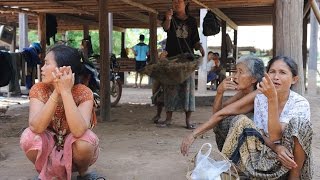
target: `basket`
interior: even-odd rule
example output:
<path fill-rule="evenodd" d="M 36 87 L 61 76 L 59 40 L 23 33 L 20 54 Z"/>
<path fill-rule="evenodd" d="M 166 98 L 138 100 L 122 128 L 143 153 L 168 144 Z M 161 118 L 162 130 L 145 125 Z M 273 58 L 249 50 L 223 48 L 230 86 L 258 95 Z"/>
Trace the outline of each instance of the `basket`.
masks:
<path fill-rule="evenodd" d="M 237 169 L 233 163 L 222 153 L 221 152 L 216 150 L 212 150 L 211 154 L 210 155 L 213 159 L 218 161 L 223 160 L 225 160 L 230 161 L 231 165 L 230 169 L 226 172 L 223 172 L 220 176 L 221 180 L 240 180 L 240 177 L 238 173 Z M 191 176 L 192 174 L 192 170 L 187 172 L 186 177 L 187 180 L 192 180 Z M 195 166 L 195 163 L 196 155 L 192 158 L 191 163 L 194 165 L 192 165 L 194 170 Z"/>
<path fill-rule="evenodd" d="M 182 55 L 176 56 L 169 60 L 167 59 L 162 59 L 157 62 L 158 63 L 153 64 L 149 64 L 143 69 L 142 73 L 146 74 L 155 79 L 161 82 L 162 84 L 167 85 L 175 85 L 180 84 L 190 77 L 193 72 L 197 69 L 200 61 L 200 57 L 196 57 L 188 55 L 188 56 L 184 54 Z"/>

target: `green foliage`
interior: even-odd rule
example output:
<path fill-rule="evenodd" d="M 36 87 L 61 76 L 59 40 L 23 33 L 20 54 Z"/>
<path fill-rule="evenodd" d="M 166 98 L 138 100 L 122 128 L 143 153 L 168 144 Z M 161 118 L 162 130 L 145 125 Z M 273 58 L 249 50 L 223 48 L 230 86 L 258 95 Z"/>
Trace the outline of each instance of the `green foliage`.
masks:
<path fill-rule="evenodd" d="M 139 35 L 144 33 L 145 37 L 145 41 L 144 41 L 147 45 L 149 42 L 149 30 L 147 29 L 127 29 L 125 34 L 125 48 L 128 49 L 129 54 L 127 55 L 130 57 L 134 57 L 133 53 L 131 49 L 135 44 L 139 43 Z M 81 41 L 83 38 L 83 31 L 67 31 L 66 35 L 67 37 L 66 43 L 70 46 L 76 48 L 80 48 Z M 118 57 L 120 56 L 121 50 L 121 32 L 113 31 L 113 40 L 112 38 L 113 53 Z M 90 30 L 89 34 L 91 37 L 92 45 L 94 53 L 95 54 L 100 54 L 99 34 L 99 30 Z M 37 31 L 33 30 L 31 30 L 28 34 L 28 39 L 30 43 L 33 42 L 39 42 L 38 37 Z M 158 31 L 158 38 L 161 42 L 165 37 L 163 30 L 159 28 Z M 63 34 L 60 33 L 56 34 L 56 41 L 61 41 L 62 39 L 62 35 Z M 51 37 L 51 43 L 49 44 L 53 45 L 52 39 Z"/>
<path fill-rule="evenodd" d="M 28 32 L 28 39 L 30 45 L 32 42 L 39 42 L 38 33 L 36 32 L 38 31 L 32 30 Z"/>

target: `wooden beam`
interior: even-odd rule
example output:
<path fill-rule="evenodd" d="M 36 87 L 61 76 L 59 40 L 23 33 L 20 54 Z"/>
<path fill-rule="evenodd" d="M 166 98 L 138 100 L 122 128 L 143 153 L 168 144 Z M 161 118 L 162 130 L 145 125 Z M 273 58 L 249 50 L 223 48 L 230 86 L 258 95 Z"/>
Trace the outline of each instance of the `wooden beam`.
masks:
<path fill-rule="evenodd" d="M 314 0 L 309 0 L 309 2 L 311 5 L 313 11 L 317 19 L 318 23 L 320 23 L 320 13 L 319 8 L 316 1 Z"/>
<path fill-rule="evenodd" d="M 149 16 L 145 15 L 141 13 L 127 12 L 120 12 L 119 14 L 123 15 L 124 16 L 128 17 L 135 20 L 143 22 L 149 24 L 150 21 Z M 158 19 L 156 22 L 158 27 L 159 25 L 160 27 L 161 23 Z"/>
<path fill-rule="evenodd" d="M 309 0 L 304 8 L 303 15 L 304 18 L 306 15 L 309 11 L 311 7 L 311 4 Z"/>
<path fill-rule="evenodd" d="M 77 22 L 84 25 L 96 25 L 97 27 L 98 23 L 98 20 L 94 19 L 90 20 L 83 19 L 72 15 L 58 14 L 55 15 L 55 16 L 60 19 L 65 20 L 63 21 Z"/>
<path fill-rule="evenodd" d="M 60 5 L 64 7 L 72 9 L 77 12 L 81 14 L 93 15 L 94 16 L 95 14 L 88 11 L 82 8 L 78 7 L 74 5 L 71 5 L 67 3 L 54 0 L 49 0 L 49 2 L 55 4 Z"/>
<path fill-rule="evenodd" d="M 0 11 L 5 11 L 19 13 L 23 13 L 35 16 L 38 16 L 39 14 L 35 12 L 21 9 L 19 8 L 15 8 L 0 6 Z"/>
<path fill-rule="evenodd" d="M 211 8 L 201 2 L 197 0 L 193 0 L 191 1 L 199 5 L 199 6 L 203 6 L 202 7 L 212 11 L 213 12 L 222 20 L 226 21 L 227 24 L 233 29 L 237 30 L 238 28 L 237 24 L 235 23 L 220 10 L 221 9 L 215 8 Z"/>
<path fill-rule="evenodd" d="M 121 13 L 118 13 L 122 15 L 130 18 L 136 20 L 146 23 L 149 23 L 149 17 L 141 13 L 125 12 L 119 12 Z"/>
<path fill-rule="evenodd" d="M 121 0 L 121 1 L 126 3 L 135 7 L 137 7 L 148 12 L 156 14 L 159 14 L 158 11 L 152 8 L 146 6 L 140 3 L 135 2 L 131 0 Z"/>

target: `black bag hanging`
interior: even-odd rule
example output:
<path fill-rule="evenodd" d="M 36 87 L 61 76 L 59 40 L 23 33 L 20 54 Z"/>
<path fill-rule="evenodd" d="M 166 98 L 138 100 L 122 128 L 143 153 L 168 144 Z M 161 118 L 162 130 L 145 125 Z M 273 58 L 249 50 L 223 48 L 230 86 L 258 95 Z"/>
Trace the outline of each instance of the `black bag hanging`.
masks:
<path fill-rule="evenodd" d="M 214 13 L 212 11 L 208 10 L 206 16 L 204 17 L 203 24 L 203 33 L 205 36 L 209 36 L 218 34 L 220 31 L 220 24 Z"/>
<path fill-rule="evenodd" d="M 12 65 L 10 61 L 11 61 L 11 57 L 9 53 L 5 52 L 0 52 L 0 87 L 7 86 L 9 83 L 11 79 L 13 74 L 13 70 Z"/>

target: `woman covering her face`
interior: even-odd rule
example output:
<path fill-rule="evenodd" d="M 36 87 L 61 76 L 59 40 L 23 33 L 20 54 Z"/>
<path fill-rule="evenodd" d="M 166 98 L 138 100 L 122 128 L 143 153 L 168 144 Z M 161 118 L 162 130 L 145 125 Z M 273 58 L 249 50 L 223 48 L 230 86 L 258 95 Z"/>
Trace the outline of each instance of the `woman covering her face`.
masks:
<path fill-rule="evenodd" d="M 79 84 L 80 80 L 79 76 L 82 69 L 82 65 L 80 61 L 80 55 L 76 49 L 63 45 L 58 45 L 49 50 L 45 58 L 45 63 L 41 70 L 42 82 L 35 84 L 29 92 L 30 101 L 29 120 L 29 127 L 23 133 L 20 140 L 20 144 L 26 155 L 30 161 L 35 164 L 35 167 L 39 174 L 38 179 L 71 179 L 72 169 L 79 173 L 78 179 L 98 178 L 97 174 L 88 170 L 89 166 L 93 164 L 97 159 L 99 152 L 98 146 L 99 140 L 95 134 L 90 129 L 96 124 L 96 120 L 94 111 L 93 94 L 89 88 L 81 84 Z"/>

